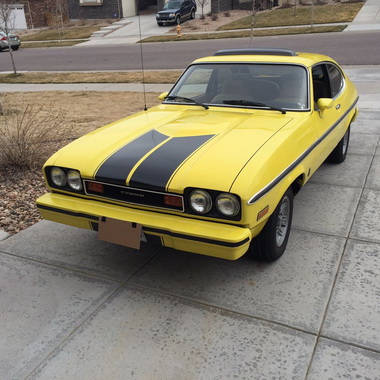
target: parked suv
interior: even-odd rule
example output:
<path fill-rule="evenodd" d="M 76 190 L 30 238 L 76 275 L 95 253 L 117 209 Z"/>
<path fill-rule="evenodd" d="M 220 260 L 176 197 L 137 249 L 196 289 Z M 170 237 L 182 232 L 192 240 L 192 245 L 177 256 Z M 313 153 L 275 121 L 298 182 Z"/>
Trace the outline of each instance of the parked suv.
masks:
<path fill-rule="evenodd" d="M 190 19 L 195 19 L 195 14 L 197 10 L 197 6 L 195 0 L 169 0 L 164 6 L 162 10 L 157 13 L 156 18 L 157 24 L 160 26 L 171 23 L 180 24 L 183 20 Z"/>

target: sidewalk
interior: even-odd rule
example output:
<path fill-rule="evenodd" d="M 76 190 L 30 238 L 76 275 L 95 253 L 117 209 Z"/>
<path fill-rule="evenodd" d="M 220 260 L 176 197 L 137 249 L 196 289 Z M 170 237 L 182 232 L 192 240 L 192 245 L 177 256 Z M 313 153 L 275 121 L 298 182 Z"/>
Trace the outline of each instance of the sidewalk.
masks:
<path fill-rule="evenodd" d="M 31 92 L 54 91 L 96 91 L 119 92 L 123 92 L 127 91 L 132 92 L 140 92 L 144 91 L 144 86 L 146 92 L 160 92 L 169 91 L 173 85 L 169 84 L 149 84 L 119 83 L 88 83 L 66 84 L 14 84 L 0 83 L 0 93 L 13 92 Z"/>
<path fill-rule="evenodd" d="M 344 31 L 361 31 L 376 30 L 380 30 L 380 0 L 366 0 L 366 2 L 353 21 Z"/>
<path fill-rule="evenodd" d="M 278 262 L 270 264 L 258 263 L 245 257 L 233 262 L 146 245 L 140 252 L 96 240 L 95 232 L 43 221 L 0 242 L 0 298 L 1 312 L 0 339 L 1 345 L 0 378 L 6 380 L 97 379 L 179 379 L 184 380 L 237 379 L 315 380 L 364 378 L 371 380 L 380 380 L 380 80 L 378 67 L 346 67 L 346 71 L 358 87 L 361 98 L 359 117 L 352 127 L 347 161 L 339 165 L 323 165 L 295 199 L 293 224 L 287 251 Z"/>

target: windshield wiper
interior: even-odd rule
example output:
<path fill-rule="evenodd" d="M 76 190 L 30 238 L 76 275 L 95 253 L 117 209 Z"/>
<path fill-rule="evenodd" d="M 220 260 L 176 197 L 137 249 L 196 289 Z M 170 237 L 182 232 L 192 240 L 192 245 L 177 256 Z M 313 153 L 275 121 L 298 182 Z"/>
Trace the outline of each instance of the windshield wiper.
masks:
<path fill-rule="evenodd" d="M 177 100 L 181 101 L 181 100 L 186 102 L 190 102 L 202 107 L 203 107 L 207 110 L 210 107 L 193 99 L 181 96 L 168 96 L 164 99 L 167 100 Z"/>
<path fill-rule="evenodd" d="M 269 105 L 268 105 L 264 103 L 256 102 L 248 100 L 242 100 L 244 99 L 240 100 L 224 100 L 223 103 L 226 104 L 233 105 L 252 106 L 265 107 L 271 110 L 273 110 L 281 112 L 282 114 L 286 114 L 286 110 L 285 110 L 282 108 Z"/>

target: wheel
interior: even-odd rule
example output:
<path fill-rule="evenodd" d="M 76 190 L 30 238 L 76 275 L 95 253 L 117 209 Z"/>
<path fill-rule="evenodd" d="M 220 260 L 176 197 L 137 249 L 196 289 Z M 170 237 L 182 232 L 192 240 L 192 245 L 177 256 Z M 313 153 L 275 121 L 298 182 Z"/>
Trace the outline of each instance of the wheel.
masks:
<path fill-rule="evenodd" d="M 251 244 L 250 250 L 254 257 L 262 261 L 272 262 L 281 257 L 286 248 L 290 232 L 293 212 L 293 192 L 290 186 L 281 199 L 275 210 L 268 220 L 265 226 L 259 235 L 255 238 Z"/>
<path fill-rule="evenodd" d="M 3 49 L 0 45 L 0 52 L 4 51 L 3 50 Z"/>
<path fill-rule="evenodd" d="M 179 15 L 178 14 L 175 20 L 175 22 L 177 25 L 181 24 L 181 16 Z"/>
<path fill-rule="evenodd" d="M 192 9 L 191 12 L 190 19 L 195 19 L 195 9 Z"/>
<path fill-rule="evenodd" d="M 11 49 L 15 51 L 19 49 L 19 46 L 12 46 Z"/>
<path fill-rule="evenodd" d="M 328 155 L 327 161 L 333 163 L 339 163 L 343 162 L 346 158 L 347 153 L 348 149 L 350 134 L 350 128 L 349 126 L 345 134 L 338 144 L 329 156 Z"/>

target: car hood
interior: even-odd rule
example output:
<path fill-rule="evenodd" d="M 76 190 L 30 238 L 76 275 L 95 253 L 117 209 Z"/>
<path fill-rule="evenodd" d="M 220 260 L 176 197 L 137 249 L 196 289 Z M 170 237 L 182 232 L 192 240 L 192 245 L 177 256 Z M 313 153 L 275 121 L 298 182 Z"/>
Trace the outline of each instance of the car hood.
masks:
<path fill-rule="evenodd" d="M 178 9 L 180 8 L 175 8 L 171 9 L 167 9 L 162 11 L 157 12 L 157 14 L 162 15 L 170 14 L 171 13 L 175 13 L 180 10 Z"/>
<path fill-rule="evenodd" d="M 289 116 L 279 114 L 273 111 L 235 109 L 205 110 L 195 106 L 166 106 L 162 105 L 111 124 L 88 134 L 68 145 L 50 158 L 46 165 L 54 165 L 78 169 L 84 178 L 91 178 L 104 182 L 151 190 L 180 192 L 187 187 L 198 187 L 225 191 L 229 191 L 235 179 L 244 166 L 267 141 L 293 119 Z"/>

